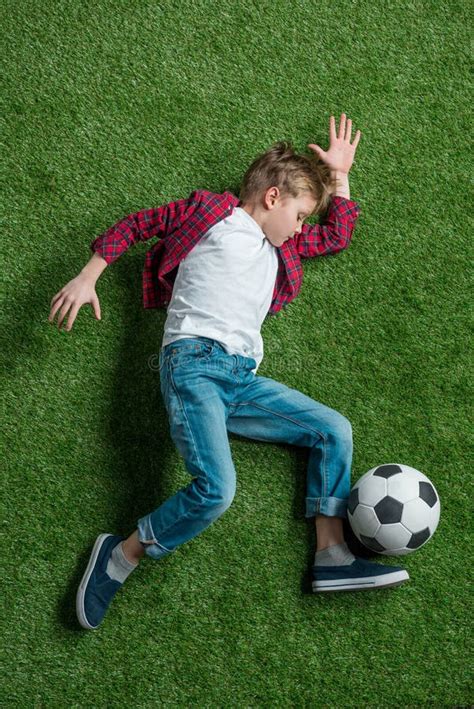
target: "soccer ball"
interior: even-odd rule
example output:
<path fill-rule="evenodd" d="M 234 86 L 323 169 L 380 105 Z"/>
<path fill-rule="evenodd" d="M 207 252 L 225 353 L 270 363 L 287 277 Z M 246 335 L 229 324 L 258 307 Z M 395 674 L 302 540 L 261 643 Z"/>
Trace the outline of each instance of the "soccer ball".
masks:
<path fill-rule="evenodd" d="M 350 525 L 355 535 L 364 546 L 377 553 L 396 556 L 408 554 L 420 548 L 432 537 L 438 525 L 440 514 L 440 500 L 434 485 L 423 473 L 409 466 L 400 464 L 387 464 L 373 467 L 357 481 L 351 490 L 348 501 L 347 514 Z"/>

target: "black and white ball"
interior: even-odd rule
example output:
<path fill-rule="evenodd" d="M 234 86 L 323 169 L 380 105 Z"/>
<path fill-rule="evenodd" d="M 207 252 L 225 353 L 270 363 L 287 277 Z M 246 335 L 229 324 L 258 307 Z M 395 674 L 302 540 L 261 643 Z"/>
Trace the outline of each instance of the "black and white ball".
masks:
<path fill-rule="evenodd" d="M 347 515 L 352 530 L 361 543 L 369 549 L 380 554 L 397 556 L 408 554 L 420 548 L 433 536 L 440 518 L 440 500 L 434 485 L 423 473 L 409 466 L 400 464 L 386 464 L 372 468 L 357 481 L 351 490 L 348 502 Z"/>

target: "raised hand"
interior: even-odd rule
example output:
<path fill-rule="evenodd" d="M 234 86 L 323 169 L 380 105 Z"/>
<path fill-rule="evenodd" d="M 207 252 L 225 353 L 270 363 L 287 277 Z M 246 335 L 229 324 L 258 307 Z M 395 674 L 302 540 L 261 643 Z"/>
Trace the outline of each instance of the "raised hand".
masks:
<path fill-rule="evenodd" d="M 340 173 L 348 174 L 351 168 L 354 159 L 354 155 L 361 136 L 361 131 L 357 130 L 352 144 L 350 143 L 352 126 L 352 120 L 348 118 L 346 124 L 346 114 L 342 112 L 341 116 L 338 135 L 336 135 L 336 128 L 334 116 L 330 115 L 330 144 L 327 152 L 323 150 L 318 144 L 308 144 L 308 147 L 320 157 L 331 169 Z"/>

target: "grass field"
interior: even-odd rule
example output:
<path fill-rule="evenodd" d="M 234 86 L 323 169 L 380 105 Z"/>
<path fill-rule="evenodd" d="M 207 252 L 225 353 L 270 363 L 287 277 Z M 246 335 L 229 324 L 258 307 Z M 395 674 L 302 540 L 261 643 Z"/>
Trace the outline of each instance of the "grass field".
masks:
<path fill-rule="evenodd" d="M 358 707 L 467 706 L 473 703 L 469 592 L 472 455 L 472 369 L 469 358 L 472 327 L 472 220 L 472 134 L 469 87 L 469 4 L 457 1 L 250 2 L 24 1 L 2 3 L 3 51 L 3 358 L 3 656 L 2 707 Z M 306 450 L 230 437 L 239 482 L 233 505 L 216 523 L 158 563 L 147 557 L 125 583 L 98 631 L 82 631 L 75 618 L 75 594 L 95 539 L 101 531 L 129 535 L 139 519 L 190 480 L 171 438 L 157 374 L 147 364 L 160 348 L 167 311 L 142 309 L 141 275 L 148 244 L 139 244 L 107 269 L 96 284 L 103 317 L 98 323 L 89 305 L 81 309 L 71 332 L 60 331 L 47 322 L 51 298 L 89 261 L 89 241 L 129 213 L 184 197 L 197 188 L 238 191 L 241 177 L 253 158 L 277 140 L 289 139 L 301 153 L 309 142 L 328 148 L 328 117 L 346 112 L 362 135 L 350 177 L 351 196 L 363 209 L 349 249 L 333 256 L 303 261 L 304 283 L 298 299 L 262 326 L 266 354 L 258 373 L 281 381 L 341 412 L 352 422 L 354 437 L 353 482 L 377 463 L 401 462 L 423 471 L 435 484 L 441 500 L 441 520 L 435 535 L 421 550 L 404 558 L 370 557 L 406 567 L 411 579 L 401 587 L 361 593 L 311 595 L 310 571 L 315 545 L 314 520 L 304 518 Z"/>

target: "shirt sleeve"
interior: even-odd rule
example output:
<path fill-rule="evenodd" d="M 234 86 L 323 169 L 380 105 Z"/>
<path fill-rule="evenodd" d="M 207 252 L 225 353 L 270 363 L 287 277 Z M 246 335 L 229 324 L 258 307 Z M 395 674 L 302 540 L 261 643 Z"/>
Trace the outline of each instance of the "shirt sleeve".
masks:
<path fill-rule="evenodd" d="M 180 199 L 155 208 L 146 209 L 130 214 L 109 228 L 90 243 L 90 248 L 93 252 L 97 252 L 109 264 L 113 262 L 132 246 L 140 241 L 145 241 L 155 236 L 162 238 L 188 218 L 197 206 L 199 201 L 198 190 L 194 190 L 187 199 Z"/>
<path fill-rule="evenodd" d="M 303 224 L 301 232 L 295 238 L 297 252 L 303 258 L 309 258 L 337 252 L 347 248 L 350 244 L 354 227 L 361 210 L 358 202 L 339 196 L 333 196 L 324 222 L 316 225 Z"/>

